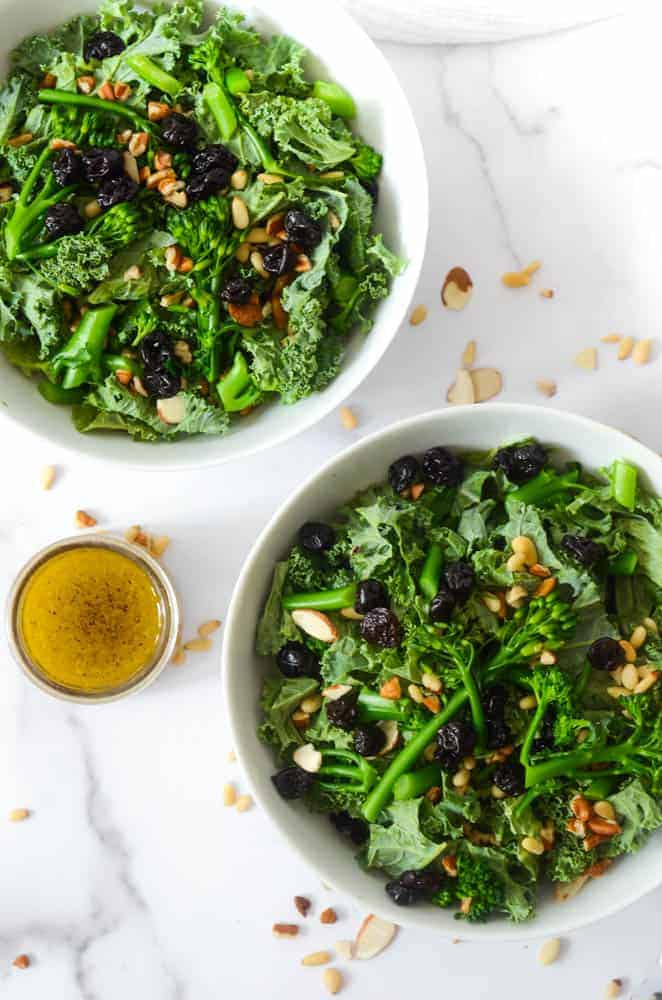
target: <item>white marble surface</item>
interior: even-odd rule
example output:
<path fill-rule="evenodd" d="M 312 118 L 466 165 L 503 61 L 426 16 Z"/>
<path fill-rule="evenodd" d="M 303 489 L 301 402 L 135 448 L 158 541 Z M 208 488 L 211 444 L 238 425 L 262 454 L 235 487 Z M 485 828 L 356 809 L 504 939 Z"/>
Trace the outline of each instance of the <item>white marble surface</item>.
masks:
<path fill-rule="evenodd" d="M 383 362 L 351 400 L 361 422 L 356 434 L 365 434 L 398 418 L 440 405 L 462 348 L 472 336 L 478 340 L 479 361 L 503 368 L 506 400 L 536 401 L 535 378 L 557 378 L 560 393 L 546 404 L 576 410 L 621 426 L 661 450 L 659 361 L 638 370 L 601 345 L 599 372 L 587 374 L 572 365 L 574 354 L 610 331 L 659 337 L 662 183 L 660 24 L 652 12 L 648 21 L 632 18 L 551 37 L 488 48 L 384 47 L 412 101 L 426 144 L 432 187 L 431 240 L 418 300 L 430 306 L 430 319 L 416 330 L 405 325 Z M 349 900 L 338 898 L 288 852 L 258 808 L 242 816 L 221 806 L 221 786 L 229 779 L 242 786 L 241 765 L 228 763 L 217 649 L 169 671 L 147 693 L 117 705 L 83 710 L 47 698 L 24 682 L 3 651 L 0 685 L 0 993 L 9 1000 L 216 1000 L 222 996 L 307 998 L 323 994 L 319 970 L 300 968 L 299 956 L 352 934 L 361 916 Z M 275 451 L 237 465 L 179 476 L 99 467 L 60 454 L 2 424 L 3 466 L 0 517 L 0 582 L 6 586 L 16 568 L 38 545 L 69 532 L 78 506 L 98 514 L 102 526 L 121 529 L 137 521 L 174 538 L 166 559 L 183 593 L 188 627 L 225 612 L 234 578 L 257 532 L 290 489 L 350 439 L 334 414 L 317 428 Z M 456 944 L 406 930 L 379 960 L 347 966 L 348 996 L 375 998 L 434 989 L 434 996 L 514 1000 L 601 997 L 611 976 L 636 977 L 662 948 L 661 890 L 619 916 L 570 937 L 558 965 L 543 970 L 535 962 L 535 947 Z M 325 929 L 312 917 L 298 941 L 276 941 L 270 924 L 296 918 L 290 901 L 295 893 L 337 908 L 341 922 Z M 447 268 L 462 264 L 476 282 L 474 300 L 462 314 L 442 313 L 438 291 Z M 537 285 L 556 289 L 554 301 L 540 299 L 535 288 L 510 293 L 498 282 L 501 272 L 536 258 L 544 261 Z M 40 468 L 57 462 L 59 478 L 50 494 L 39 490 Z M 17 805 L 35 810 L 23 825 L 1 821 Z M 12 968 L 11 960 L 26 951 L 34 962 L 25 972 Z"/>

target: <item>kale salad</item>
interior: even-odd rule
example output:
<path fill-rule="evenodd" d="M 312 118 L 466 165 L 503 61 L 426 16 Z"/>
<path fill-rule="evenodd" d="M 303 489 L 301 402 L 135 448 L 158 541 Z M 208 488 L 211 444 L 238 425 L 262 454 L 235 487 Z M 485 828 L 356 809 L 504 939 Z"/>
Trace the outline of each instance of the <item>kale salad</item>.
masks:
<path fill-rule="evenodd" d="M 533 917 L 540 890 L 553 884 L 558 900 L 569 898 L 591 879 L 605 874 L 616 858 L 638 850 L 662 823 L 662 534 L 662 500 L 646 491 L 634 466 L 623 458 L 597 473 L 556 460 L 553 450 L 529 439 L 486 454 L 458 454 L 442 446 L 394 460 L 385 483 L 365 490 L 327 522 L 305 522 L 288 557 L 278 564 L 257 633 L 257 653 L 272 659 L 263 689 L 260 738 L 273 747 L 279 766 L 272 779 L 278 794 L 328 815 L 340 838 L 354 846 L 360 866 L 384 872 L 386 893 L 396 904 L 448 906 L 462 919 L 479 922 L 498 914 L 519 922 Z"/>
<path fill-rule="evenodd" d="M 49 403 L 71 405 L 74 424 L 80 431 L 121 430 L 141 441 L 156 441 L 180 435 L 223 434 L 231 423 L 273 398 L 290 405 L 324 388 L 339 372 L 349 333 L 370 331 L 375 309 L 404 265 L 372 230 L 383 156 L 350 129 L 358 110 L 351 95 L 337 83 L 307 78 L 304 46 L 285 36 L 262 37 L 231 9 L 221 8 L 210 27 L 203 27 L 203 0 L 181 0 L 144 9 L 127 0 L 105 0 L 96 16 L 82 14 L 52 32 L 27 38 L 11 54 L 11 74 L 0 91 L 0 345 L 7 360 L 38 381 L 37 389 Z"/>

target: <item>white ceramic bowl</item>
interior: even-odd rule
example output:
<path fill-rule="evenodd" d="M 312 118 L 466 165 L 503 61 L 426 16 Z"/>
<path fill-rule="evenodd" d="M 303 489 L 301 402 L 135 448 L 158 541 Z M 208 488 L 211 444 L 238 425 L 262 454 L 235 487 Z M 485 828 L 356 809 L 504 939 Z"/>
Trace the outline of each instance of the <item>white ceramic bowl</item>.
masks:
<path fill-rule="evenodd" d="M 365 138 L 383 152 L 385 159 L 376 224 L 391 248 L 410 262 L 406 271 L 394 284 L 391 296 L 379 305 L 374 328 L 366 338 L 353 337 L 341 373 L 327 389 L 289 408 L 276 403 L 238 422 L 225 438 L 201 437 L 161 445 L 134 443 L 126 434 L 114 433 L 81 435 L 73 428 L 68 407 L 55 407 L 45 402 L 23 376 L 0 357 L 0 413 L 24 428 L 62 447 L 94 458 L 156 468 L 183 468 L 217 464 L 273 446 L 313 425 L 350 395 L 378 362 L 398 330 L 413 296 L 424 255 L 428 223 L 428 187 L 422 147 L 409 105 L 395 75 L 375 45 L 353 19 L 332 0 L 322 5 L 291 0 L 265 0 L 261 4 L 238 1 L 233 6 L 244 11 L 251 23 L 265 32 L 290 34 L 304 44 L 311 53 L 310 70 L 320 77 L 337 80 L 355 96 L 359 112 L 355 125 Z M 0 53 L 0 74 L 6 75 L 8 52 L 26 35 L 50 28 L 81 11 L 95 11 L 95 0 L 51 0 L 47 6 L 32 0 L 0 0 L 0 16 L 3 26 Z M 222 4 L 211 0 L 208 11 Z"/>
<path fill-rule="evenodd" d="M 258 700 L 262 677 L 271 664 L 254 654 L 255 627 L 271 583 L 274 563 L 288 552 L 303 521 L 328 516 L 359 490 L 384 479 L 388 465 L 398 456 L 441 444 L 462 449 L 485 449 L 529 435 L 558 447 L 561 458 L 576 459 L 592 470 L 604 467 L 617 457 L 627 457 L 643 471 L 650 487 L 662 494 L 662 463 L 657 455 L 621 432 L 585 418 L 547 408 L 512 404 L 488 404 L 438 411 L 408 419 L 364 439 L 326 464 L 279 509 L 257 540 L 239 578 L 226 620 L 223 653 L 224 685 L 234 744 L 258 801 L 294 850 L 298 851 L 326 882 L 357 900 L 365 909 L 404 924 L 434 929 L 450 936 L 458 935 L 458 925 L 450 912 L 429 906 L 404 908 L 393 905 L 385 895 L 383 874 L 364 873 L 325 817 L 309 814 L 303 805 L 285 802 L 277 794 L 269 778 L 275 769 L 271 750 L 260 743 L 255 735 L 260 716 Z M 642 851 L 617 864 L 604 879 L 596 880 L 571 901 L 561 904 L 543 898 L 536 920 L 518 926 L 501 919 L 482 925 L 461 924 L 461 938 L 518 940 L 562 933 L 615 913 L 662 883 L 662 836 L 656 836 Z"/>

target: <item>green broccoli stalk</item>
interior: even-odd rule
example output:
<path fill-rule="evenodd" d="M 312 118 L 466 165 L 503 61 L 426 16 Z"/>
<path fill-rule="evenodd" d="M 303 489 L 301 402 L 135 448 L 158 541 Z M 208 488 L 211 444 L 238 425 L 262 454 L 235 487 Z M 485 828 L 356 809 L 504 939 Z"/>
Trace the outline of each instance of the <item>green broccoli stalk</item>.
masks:
<path fill-rule="evenodd" d="M 86 383 L 100 383 L 103 378 L 103 370 L 102 357 L 111 323 L 118 305 L 110 304 L 86 312 L 76 330 L 66 345 L 52 360 L 50 371 L 55 381 L 62 376 L 62 388 L 73 389 Z"/>
<path fill-rule="evenodd" d="M 238 412 L 257 405 L 262 399 L 262 393 L 255 383 L 249 371 L 247 362 L 241 351 L 236 351 L 231 369 L 221 380 L 218 384 L 218 393 L 224 408 L 228 412 Z"/>
<path fill-rule="evenodd" d="M 437 595 L 439 589 L 443 564 L 443 550 L 439 544 L 433 543 L 430 548 L 425 559 L 419 578 L 419 588 L 424 596 L 430 601 Z"/>
<path fill-rule="evenodd" d="M 408 699 L 400 699 L 396 700 L 386 699 L 366 688 L 362 688 L 358 696 L 357 705 L 361 722 L 366 723 L 370 722 L 390 720 L 398 722 L 406 728 L 414 724 L 414 703 Z"/>
<path fill-rule="evenodd" d="M 367 760 L 353 751 L 337 749 L 325 749 L 321 751 L 323 764 L 317 774 L 319 786 L 327 791 L 336 792 L 340 789 L 358 794 L 366 794 L 374 785 L 378 778 L 378 773 Z"/>
<path fill-rule="evenodd" d="M 7 258 L 12 261 L 20 255 L 26 243 L 32 239 L 40 229 L 43 217 L 49 208 L 64 199 L 75 190 L 74 186 L 58 188 L 52 173 L 48 175 L 39 191 L 34 191 L 44 166 L 52 155 L 52 150 L 47 146 L 40 155 L 25 182 L 5 228 L 5 247 Z"/>
<path fill-rule="evenodd" d="M 165 71 L 146 55 L 136 54 L 126 57 L 126 63 L 138 77 L 155 89 L 174 97 L 181 91 L 182 85 L 177 79 Z"/>
<path fill-rule="evenodd" d="M 394 800 L 399 801 L 416 798 L 423 795 L 431 788 L 442 784 L 442 777 L 440 764 L 430 764 L 430 765 L 402 775 L 396 782 L 393 789 Z"/>
<path fill-rule="evenodd" d="M 613 498 L 630 512 L 634 511 L 636 500 L 638 471 L 634 465 L 622 459 L 618 459 L 613 463 L 609 473 L 612 489 Z"/>
<path fill-rule="evenodd" d="M 639 560 L 638 554 L 634 550 L 626 549 L 608 563 L 608 572 L 609 576 L 628 577 L 634 576 Z"/>
<path fill-rule="evenodd" d="M 462 637 L 462 633 L 453 626 L 447 633 L 439 635 L 434 645 L 436 656 L 446 665 L 457 670 L 469 700 L 473 724 L 476 732 L 476 752 L 480 753 L 484 750 L 487 740 L 487 727 L 479 689 L 479 683 L 474 673 L 474 666 L 476 658 L 476 651 L 474 645 L 469 641 Z"/>
<path fill-rule="evenodd" d="M 383 163 L 383 156 L 367 143 L 361 143 L 356 153 L 349 161 L 359 179 L 364 182 L 372 182 L 378 177 L 382 169 Z"/>
<path fill-rule="evenodd" d="M 112 115 L 129 118 L 141 131 L 154 132 L 153 123 L 130 106 L 121 102 L 106 101 L 100 98 L 73 92 L 47 88 L 39 90 L 38 99 L 41 103 L 52 105 L 65 105 L 81 107 L 106 112 Z"/>
<path fill-rule="evenodd" d="M 524 672 L 517 679 L 531 689 L 537 700 L 537 707 L 526 732 L 520 754 L 520 761 L 526 768 L 530 763 L 531 749 L 538 730 L 551 706 L 555 709 L 555 743 L 567 742 L 568 737 L 573 736 L 578 728 L 589 724 L 585 721 L 576 718 L 574 685 L 570 677 L 557 667 L 546 667 Z"/>
<path fill-rule="evenodd" d="M 340 588 L 314 592 L 288 594 L 283 596 L 282 603 L 283 608 L 287 610 L 303 609 L 326 610 L 339 610 L 349 607 L 353 607 L 357 596 L 357 583 L 352 583 Z"/>
<path fill-rule="evenodd" d="M 579 477 L 579 469 L 574 468 L 561 475 L 553 469 L 545 469 L 532 479 L 523 485 L 507 493 L 507 498 L 522 502 L 527 505 L 542 506 L 549 501 L 557 498 L 570 490 L 583 489 L 578 483 Z"/>

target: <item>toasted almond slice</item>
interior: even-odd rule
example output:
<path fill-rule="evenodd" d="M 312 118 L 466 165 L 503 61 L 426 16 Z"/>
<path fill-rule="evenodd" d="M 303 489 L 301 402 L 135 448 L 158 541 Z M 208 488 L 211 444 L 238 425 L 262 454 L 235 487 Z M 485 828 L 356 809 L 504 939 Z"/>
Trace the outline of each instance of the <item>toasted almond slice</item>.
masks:
<path fill-rule="evenodd" d="M 399 732 L 397 723 L 393 720 L 383 720 L 376 723 L 377 727 L 384 733 L 385 741 L 383 748 L 379 751 L 378 756 L 384 756 L 391 752 L 399 742 Z"/>
<path fill-rule="evenodd" d="M 426 319 L 428 314 L 428 310 L 426 306 L 421 304 L 414 308 L 410 316 L 410 325 L 415 326 L 421 325 Z"/>
<path fill-rule="evenodd" d="M 591 347 L 583 350 L 576 355 L 574 361 L 576 366 L 587 371 L 594 371 L 597 367 L 597 348 Z"/>
<path fill-rule="evenodd" d="M 447 401 L 454 405 L 470 405 L 476 402 L 474 383 L 470 373 L 465 369 L 459 369 L 456 374 L 456 378 L 454 383 L 449 389 L 447 393 Z"/>
<path fill-rule="evenodd" d="M 475 399 L 478 403 L 492 398 L 500 393 L 503 385 L 501 373 L 497 369 L 491 368 L 482 368 L 471 371 L 470 374 L 474 387 Z"/>
<path fill-rule="evenodd" d="M 292 619 L 299 628 L 307 634 L 325 643 L 333 643 L 338 639 L 339 635 L 337 628 L 328 616 L 322 612 L 311 609 L 298 609 L 291 612 Z"/>
<path fill-rule="evenodd" d="M 557 384 L 552 380 L 540 379 L 536 381 L 536 387 L 539 393 L 549 398 L 555 396 L 557 392 Z"/>
<path fill-rule="evenodd" d="M 187 405 L 185 396 L 178 395 L 157 400 L 156 407 L 159 418 L 166 424 L 175 425 L 182 422 L 186 414 Z"/>
<path fill-rule="evenodd" d="M 618 360 L 625 360 L 630 357 L 634 346 L 634 338 L 631 336 L 626 336 L 621 340 L 617 356 Z"/>
<path fill-rule="evenodd" d="M 293 754 L 294 763 L 306 772 L 313 774 L 318 772 L 322 765 L 322 754 L 315 748 L 313 744 L 308 743 L 301 746 L 296 749 Z"/>
<path fill-rule="evenodd" d="M 323 697 L 331 701 L 336 701 L 343 697 L 353 689 L 351 685 L 336 684 L 325 688 L 322 692 Z"/>
<path fill-rule="evenodd" d="M 473 289 L 473 283 L 467 271 L 461 267 L 454 267 L 447 274 L 441 290 L 441 298 L 444 306 L 455 311 L 459 311 L 465 308 L 471 297 Z"/>
<path fill-rule="evenodd" d="M 475 362 L 476 354 L 476 342 L 472 340 L 467 343 L 461 357 L 461 363 L 463 368 L 468 368 Z"/>
<path fill-rule="evenodd" d="M 339 958 L 346 961 L 352 960 L 354 956 L 354 945 L 352 941 L 346 940 L 343 940 L 336 942 L 335 947 L 336 952 Z"/>
<path fill-rule="evenodd" d="M 397 929 L 397 925 L 371 914 L 364 919 L 355 939 L 355 958 L 363 960 L 371 959 L 380 953 L 392 942 Z"/>

